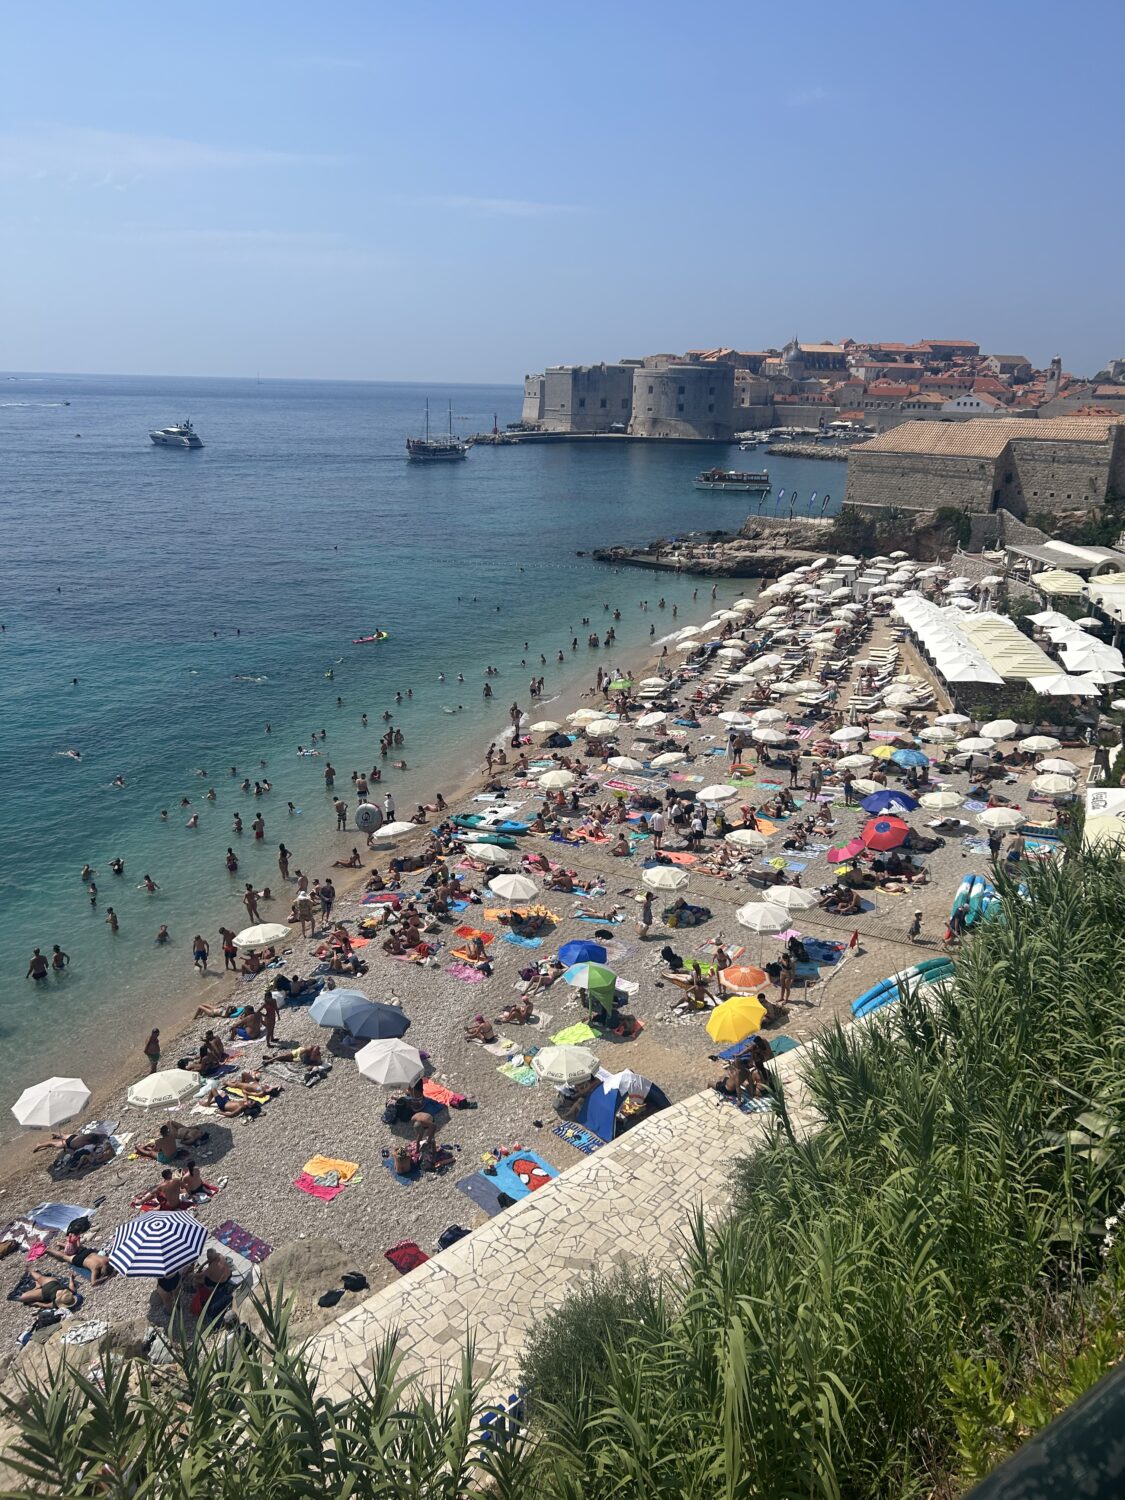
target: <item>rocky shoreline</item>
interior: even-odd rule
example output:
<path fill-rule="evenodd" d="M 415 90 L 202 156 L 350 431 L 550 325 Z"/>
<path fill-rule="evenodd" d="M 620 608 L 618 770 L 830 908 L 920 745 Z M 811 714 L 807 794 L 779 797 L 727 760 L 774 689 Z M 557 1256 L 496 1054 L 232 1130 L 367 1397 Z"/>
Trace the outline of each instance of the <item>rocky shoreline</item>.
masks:
<path fill-rule="evenodd" d="M 626 566 L 659 571 L 694 574 L 710 578 L 728 577 L 774 579 L 823 555 L 828 545 L 831 520 L 805 517 L 790 521 L 777 517 L 756 517 L 747 520 L 739 532 L 696 532 L 675 539 L 659 538 L 644 548 L 613 546 L 597 548 L 588 555 L 615 568 Z"/>

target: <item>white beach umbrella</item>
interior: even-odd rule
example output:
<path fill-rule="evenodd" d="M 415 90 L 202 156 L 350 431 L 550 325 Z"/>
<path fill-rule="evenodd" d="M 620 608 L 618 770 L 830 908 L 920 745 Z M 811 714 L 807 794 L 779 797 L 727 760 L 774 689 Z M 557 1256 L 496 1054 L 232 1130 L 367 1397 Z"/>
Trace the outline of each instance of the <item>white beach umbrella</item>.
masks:
<path fill-rule="evenodd" d="M 464 853 L 469 859 L 482 864 L 508 865 L 512 862 L 514 852 L 500 846 L 484 842 L 471 842 L 464 845 Z"/>
<path fill-rule="evenodd" d="M 731 844 L 747 848 L 761 848 L 766 846 L 767 840 L 765 836 L 756 829 L 739 827 L 729 832 L 724 836 L 724 841 Z"/>
<path fill-rule="evenodd" d="M 737 621 L 741 618 L 738 613 L 732 610 L 721 610 L 712 615 L 712 619 L 720 623 L 724 623 L 730 621 Z"/>
<path fill-rule="evenodd" d="M 819 692 L 823 690 L 823 684 L 814 680 L 806 678 L 783 684 L 785 693 L 808 693 Z"/>
<path fill-rule="evenodd" d="M 945 726 L 933 725 L 920 731 L 917 737 L 921 741 L 932 743 L 948 743 L 954 739 L 954 732 Z"/>
<path fill-rule="evenodd" d="M 902 722 L 906 717 L 900 710 L 884 708 L 879 710 L 870 716 L 873 720 L 881 723 Z"/>
<path fill-rule="evenodd" d="M 645 678 L 640 680 L 639 686 L 647 688 L 653 687 L 662 688 L 669 686 L 668 680 L 659 676 L 654 676 Z"/>
<path fill-rule="evenodd" d="M 696 801 L 721 805 L 736 800 L 740 794 L 737 788 L 727 784 L 713 784 L 704 788 L 697 793 Z"/>
<path fill-rule="evenodd" d="M 776 708 L 768 707 L 754 712 L 752 716 L 752 723 L 762 725 L 786 722 L 787 716 Z"/>
<path fill-rule="evenodd" d="M 751 610 L 755 607 L 756 601 L 744 597 L 734 601 L 731 607 L 734 611 L 745 612 Z"/>
<path fill-rule="evenodd" d="M 643 762 L 631 756 L 620 755 L 609 757 L 607 765 L 614 770 L 626 772 L 639 772 L 644 770 Z"/>
<path fill-rule="evenodd" d="M 962 752 L 977 753 L 989 752 L 995 748 L 995 741 L 983 735 L 965 737 L 957 742 L 957 749 Z"/>
<path fill-rule="evenodd" d="M 570 1045 L 557 1045 L 544 1048 L 532 1057 L 532 1067 L 542 1081 L 559 1086 L 565 1086 L 588 1081 L 596 1075 L 600 1066 L 597 1056 L 587 1048 Z"/>
<path fill-rule="evenodd" d="M 678 652 L 685 653 L 692 651 L 698 648 L 698 644 L 693 637 L 688 639 L 677 641 L 673 649 Z"/>
<path fill-rule="evenodd" d="M 1017 827 L 1025 821 L 1025 815 L 1017 809 L 1008 807 L 995 807 L 986 810 L 979 815 L 977 820 L 981 826 L 991 830 L 1003 831 Z"/>
<path fill-rule="evenodd" d="M 542 720 L 530 725 L 531 732 L 551 734 L 558 731 L 561 727 L 558 722 L 551 720 Z"/>
<path fill-rule="evenodd" d="M 1068 776 L 1048 773 L 1034 778 L 1031 785 L 1033 791 L 1047 795 L 1058 795 L 1073 794 L 1076 788 L 1076 781 Z"/>
<path fill-rule="evenodd" d="M 808 910 L 818 905 L 818 897 L 817 892 L 794 886 L 772 887 L 769 894 L 769 902 L 783 907 L 790 912 Z"/>
<path fill-rule="evenodd" d="M 579 725 L 599 720 L 604 717 L 602 712 L 589 708 L 581 708 L 566 716 L 566 722 Z"/>
<path fill-rule="evenodd" d="M 884 696 L 884 702 L 891 706 L 907 706 L 914 703 L 916 696 L 915 690 L 905 687 L 888 690 Z"/>
<path fill-rule="evenodd" d="M 1032 735 L 1018 741 L 1017 748 L 1022 751 L 1033 753 L 1048 753 L 1061 748 L 1061 742 L 1054 737 L 1043 735 Z"/>
<path fill-rule="evenodd" d="M 588 723 L 583 727 L 588 738 L 609 738 L 617 735 L 621 727 L 618 721 L 602 718 Z"/>
<path fill-rule="evenodd" d="M 668 716 L 666 712 L 657 710 L 642 715 L 636 722 L 636 728 L 646 729 L 656 727 L 662 724 L 666 721 Z"/>
<path fill-rule="evenodd" d="M 1058 757 L 1041 760 L 1036 767 L 1036 773 L 1051 773 L 1077 777 L 1079 773 L 1079 767 L 1073 763 Z"/>
<path fill-rule="evenodd" d="M 373 842 L 378 843 L 393 842 L 410 834 L 418 832 L 419 825 L 399 820 L 383 824 L 372 836 Z"/>
<path fill-rule="evenodd" d="M 644 870 L 642 876 L 643 882 L 652 889 L 671 891 L 681 889 L 688 884 L 689 877 L 687 871 L 675 865 L 657 865 Z"/>
<path fill-rule="evenodd" d="M 661 769 L 684 763 L 689 758 L 684 752 L 676 751 L 668 751 L 654 757 L 650 763 L 652 767 Z"/>
<path fill-rule="evenodd" d="M 846 726 L 834 731 L 829 737 L 835 743 L 844 744 L 854 741 L 859 741 L 866 738 L 866 730 L 861 726 Z"/>
<path fill-rule="evenodd" d="M 535 882 L 526 876 L 514 873 L 506 873 L 495 877 L 488 883 L 488 889 L 505 900 L 516 902 L 531 901 L 539 892 L 539 888 Z"/>
<path fill-rule="evenodd" d="M 749 725 L 753 722 L 753 718 L 749 715 L 739 710 L 728 710 L 719 714 L 718 718 L 729 725 Z"/>
<path fill-rule="evenodd" d="M 260 923 L 242 930 L 234 937 L 234 944 L 236 948 L 252 949 L 277 944 L 290 936 L 291 929 L 287 926 L 277 923 Z"/>
<path fill-rule="evenodd" d="M 564 768 L 558 768 L 544 773 L 538 780 L 538 786 L 550 790 L 558 790 L 567 788 L 573 785 L 576 780 L 575 774 Z"/>
<path fill-rule="evenodd" d="M 921 794 L 919 803 L 929 809 L 943 811 L 949 810 L 960 805 L 962 799 L 960 795 L 950 790 L 945 789 Z"/>
<path fill-rule="evenodd" d="M 858 792 L 863 796 L 871 795 L 886 789 L 878 782 L 863 778 L 855 778 L 852 783 L 853 789 Z"/>
<path fill-rule="evenodd" d="M 163 1108 L 175 1104 L 200 1088 L 202 1080 L 199 1074 L 182 1069 L 175 1068 L 161 1070 L 144 1077 L 127 1090 L 127 1102 L 131 1105 L 144 1108 Z"/>
<path fill-rule="evenodd" d="M 398 1038 L 381 1038 L 370 1041 L 356 1053 L 355 1060 L 360 1074 L 380 1086 L 390 1088 L 404 1088 L 413 1086 L 424 1075 L 424 1065 L 419 1051 Z"/>
<path fill-rule="evenodd" d="M 1005 718 L 1000 718 L 980 725 L 980 733 L 996 741 L 1009 739 L 1017 732 L 1018 726 L 1015 721 Z"/>
<path fill-rule="evenodd" d="M 874 756 L 858 753 L 845 756 L 835 762 L 836 768 L 846 770 L 867 770 L 874 764 Z"/>
<path fill-rule="evenodd" d="M 686 639 L 702 633 L 704 627 L 689 625 L 681 628 L 675 633 L 679 639 Z"/>
<path fill-rule="evenodd" d="M 81 1078 L 54 1076 L 23 1091 L 11 1109 L 20 1126 L 30 1128 L 51 1128 L 79 1113 L 90 1099 L 90 1091 Z"/>
<path fill-rule="evenodd" d="M 952 712 L 937 716 L 934 721 L 938 726 L 947 727 L 955 727 L 969 724 L 973 721 L 967 716 L 956 712 Z"/>
<path fill-rule="evenodd" d="M 741 925 L 759 933 L 768 933 L 782 931 L 790 925 L 790 915 L 787 909 L 774 902 L 749 902 L 736 911 L 736 918 Z"/>
<path fill-rule="evenodd" d="M 766 726 L 765 727 L 755 728 L 752 732 L 752 738 L 756 741 L 763 744 L 780 744 L 786 742 L 789 738 L 788 733 Z"/>

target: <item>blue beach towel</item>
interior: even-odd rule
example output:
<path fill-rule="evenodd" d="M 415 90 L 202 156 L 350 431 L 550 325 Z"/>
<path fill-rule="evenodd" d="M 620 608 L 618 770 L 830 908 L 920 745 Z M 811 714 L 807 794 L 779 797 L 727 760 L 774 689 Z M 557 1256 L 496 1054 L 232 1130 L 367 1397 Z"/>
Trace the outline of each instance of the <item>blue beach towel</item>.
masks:
<path fill-rule="evenodd" d="M 605 1142 L 612 1141 L 614 1137 L 618 1102 L 618 1091 L 614 1089 L 608 1092 L 603 1087 L 598 1087 L 584 1100 L 584 1107 L 577 1118 L 579 1122 Z"/>
<path fill-rule="evenodd" d="M 400 1187 L 407 1188 L 411 1187 L 422 1178 L 420 1168 L 416 1166 L 407 1174 L 400 1174 L 395 1170 L 393 1157 L 389 1156 L 384 1158 L 382 1164 L 388 1171 L 393 1181 Z"/>
<path fill-rule="evenodd" d="M 543 944 L 542 939 L 522 936 L 509 931 L 502 934 L 502 941 L 514 946 L 525 948 L 540 948 Z"/>
<path fill-rule="evenodd" d="M 498 1162 L 493 1180 L 497 1185 L 499 1191 L 504 1192 L 514 1199 L 525 1197 L 534 1189 L 513 1168 L 513 1163 L 531 1163 L 549 1178 L 557 1177 L 557 1170 L 534 1152 L 525 1150 L 521 1150 Z"/>
<path fill-rule="evenodd" d="M 584 1154 L 589 1154 L 605 1143 L 590 1131 L 576 1124 L 564 1122 L 555 1126 L 552 1133 Z"/>
<path fill-rule="evenodd" d="M 456 1182 L 454 1186 L 476 1205 L 490 1216 L 497 1214 L 503 1206 L 499 1201 L 500 1190 L 494 1179 L 481 1172 L 477 1172 Z"/>

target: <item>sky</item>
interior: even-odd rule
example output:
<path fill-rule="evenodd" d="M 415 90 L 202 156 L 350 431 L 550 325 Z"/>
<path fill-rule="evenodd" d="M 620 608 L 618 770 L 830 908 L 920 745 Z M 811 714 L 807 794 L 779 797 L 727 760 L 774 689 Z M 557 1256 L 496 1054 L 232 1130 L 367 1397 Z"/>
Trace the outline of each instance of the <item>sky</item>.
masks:
<path fill-rule="evenodd" d="M 0 60 L 0 367 L 21 370 L 514 383 L 543 366 L 721 345 L 757 350 L 789 340 L 975 338 L 986 348 L 1089 374 L 1125 351 L 1123 145 L 1120 75 L 1125 19 L 1121 0 L 948 0 L 948 4 L 766 5 L 757 0 L 571 0 L 566 4 L 272 0 L 198 1 L 189 8 L 56 1 L 50 7 L 5 5 Z"/>

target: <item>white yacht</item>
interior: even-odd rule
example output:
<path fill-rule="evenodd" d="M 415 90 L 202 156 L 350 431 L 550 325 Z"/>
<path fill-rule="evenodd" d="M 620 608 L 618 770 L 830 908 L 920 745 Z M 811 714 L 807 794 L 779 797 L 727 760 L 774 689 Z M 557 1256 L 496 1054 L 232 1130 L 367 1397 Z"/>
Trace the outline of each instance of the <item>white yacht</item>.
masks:
<path fill-rule="evenodd" d="M 181 423 L 164 428 L 150 431 L 150 438 L 153 444 L 160 446 L 170 446 L 183 448 L 198 449 L 204 446 L 194 429 L 190 420 L 185 418 Z"/>

